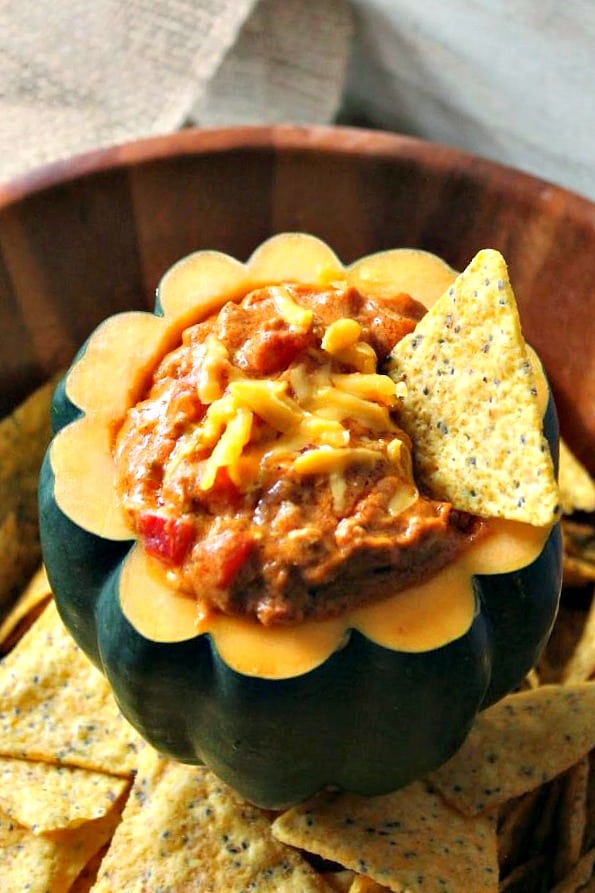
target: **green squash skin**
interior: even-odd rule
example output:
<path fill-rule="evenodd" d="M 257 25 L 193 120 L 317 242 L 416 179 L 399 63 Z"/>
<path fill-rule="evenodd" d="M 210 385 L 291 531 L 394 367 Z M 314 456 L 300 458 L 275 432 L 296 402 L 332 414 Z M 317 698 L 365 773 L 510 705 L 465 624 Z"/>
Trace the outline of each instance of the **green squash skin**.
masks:
<path fill-rule="evenodd" d="M 411 654 L 386 649 L 351 630 L 347 643 L 313 671 L 291 679 L 271 680 L 241 675 L 224 664 L 208 634 L 180 643 L 156 643 L 141 636 L 122 614 L 119 599 L 119 579 L 122 563 L 133 543 L 108 541 L 81 530 L 56 506 L 52 466 L 46 455 L 40 478 L 40 525 L 45 564 L 60 614 L 80 646 L 107 676 L 123 714 L 154 747 L 182 763 L 204 763 L 248 800 L 262 807 L 276 809 L 300 802 L 327 785 L 371 796 L 397 789 L 444 763 L 462 743 L 477 712 L 518 685 L 537 658 L 548 637 L 556 615 L 561 585 L 561 539 L 559 526 L 554 527 L 540 556 L 530 566 L 509 574 L 475 577 L 476 615 L 468 632 L 456 641 L 429 652 Z M 80 415 L 59 385 L 55 394 L 53 416 L 58 429 Z M 552 398 L 543 424 L 553 452 L 557 453 L 558 429 Z"/>

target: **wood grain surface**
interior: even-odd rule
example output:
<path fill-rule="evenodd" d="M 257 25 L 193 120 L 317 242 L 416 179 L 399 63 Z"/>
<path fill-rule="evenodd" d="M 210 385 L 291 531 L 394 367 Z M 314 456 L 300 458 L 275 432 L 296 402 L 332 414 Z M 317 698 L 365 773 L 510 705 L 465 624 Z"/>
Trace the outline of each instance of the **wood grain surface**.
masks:
<path fill-rule="evenodd" d="M 0 415 L 6 413 L 43 380 L 68 363 L 84 338 L 103 317 L 123 309 L 150 307 L 157 282 L 168 266 L 183 255 L 201 248 L 220 249 L 244 260 L 265 237 L 284 230 L 305 230 L 326 239 L 344 261 L 391 246 L 417 246 L 437 253 L 459 269 L 482 247 L 498 247 L 507 258 L 527 337 L 541 355 L 554 388 L 565 437 L 583 460 L 595 472 L 595 204 L 532 177 L 452 149 L 393 134 L 349 128 L 276 126 L 190 131 L 96 152 L 45 168 L 0 188 Z"/>

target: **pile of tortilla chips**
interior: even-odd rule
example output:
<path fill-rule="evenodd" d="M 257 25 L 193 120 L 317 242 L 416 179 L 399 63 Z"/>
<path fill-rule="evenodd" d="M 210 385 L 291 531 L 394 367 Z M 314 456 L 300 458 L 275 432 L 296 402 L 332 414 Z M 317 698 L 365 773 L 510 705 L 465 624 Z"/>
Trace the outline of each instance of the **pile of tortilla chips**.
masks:
<path fill-rule="evenodd" d="M 581 659 L 579 666 L 595 668 L 595 637 L 588 634 L 590 610 L 584 612 L 583 634 L 561 664 L 556 654 L 560 682 L 541 684 L 536 670 L 523 688 L 479 715 L 462 749 L 441 769 L 395 793 L 371 798 L 325 791 L 311 800 L 277 815 L 246 803 L 205 768 L 184 766 L 160 756 L 143 742 L 120 715 L 103 676 L 90 664 L 62 625 L 44 576 L 40 571 L 1 630 L 0 636 L 0 791 L 0 890 L 4 893 L 155 891 L 173 893 L 194 890 L 381 893 L 385 891 L 436 893 L 496 893 L 500 891 L 591 893 L 595 888 L 595 683 L 578 672 L 577 654 L 590 648 L 591 659 Z M 550 672 L 555 658 L 547 651 L 544 659 Z M 15 642 L 14 628 L 27 631 Z"/>
<path fill-rule="evenodd" d="M 19 588 L 34 571 L 40 559 L 40 550 L 37 517 L 37 486 L 39 470 L 44 453 L 50 439 L 49 404 L 56 380 L 52 380 L 35 392 L 10 415 L 0 421 L 0 492 L 2 496 L 0 503 L 0 612 L 18 593 Z"/>
<path fill-rule="evenodd" d="M 129 893 L 205 891 L 304 893 L 330 891 L 357 893 L 595 893 L 595 483 L 564 446 L 560 473 L 565 549 L 565 590 L 558 620 L 545 654 L 520 689 L 478 716 L 463 747 L 445 766 L 395 793 L 372 798 L 328 791 L 277 815 L 244 802 L 205 768 L 184 766 L 156 754 L 121 717 L 104 677 L 92 666 L 63 627 L 42 569 L 36 574 L 0 627 L 0 893 Z M 15 495 L 8 517 L 0 520 L 0 550 L 11 517 L 29 520 L 32 502 Z M 28 434 L 19 447 L 26 493 L 38 458 L 23 457 L 29 437 L 47 438 L 40 428 L 38 435 Z M 523 357 L 513 357 L 520 389 L 510 400 L 511 412 L 528 391 Z M 14 590 L 25 565 L 0 551 L 12 575 L 4 592 Z M 549 518 L 558 496 L 550 486 L 544 493 Z M 32 401 L 36 414 L 48 398 L 47 390 Z M 487 498 L 492 496 L 492 477 L 483 482 Z M 538 479 L 526 481 L 527 489 L 545 486 Z M 542 443 L 533 444 L 535 458 L 543 457 Z M 27 429 L 27 409 L 19 417 L 22 431 Z M 433 456 L 421 457 L 432 475 Z M 0 432 L 8 431 L 13 442 L 14 420 Z M 444 360 L 451 358 L 450 346 L 444 341 Z M 476 393 L 477 367 L 469 381 Z M 411 349 L 417 363 L 419 345 Z"/>
<path fill-rule="evenodd" d="M 380 893 L 387 890 L 432 893 L 595 893 L 595 603 L 594 599 L 595 484 L 564 445 L 561 462 L 566 588 L 552 639 L 540 663 L 519 690 L 479 716 L 463 748 L 439 771 L 391 795 L 369 798 L 329 791 L 277 816 L 247 804 L 206 769 L 179 765 L 156 754 L 120 716 L 105 680 L 80 651 L 60 622 L 43 569 L 37 572 L 0 627 L 0 847 L 0 890 L 4 893 L 67 893 L 157 890 L 170 893 L 194 890 Z"/>

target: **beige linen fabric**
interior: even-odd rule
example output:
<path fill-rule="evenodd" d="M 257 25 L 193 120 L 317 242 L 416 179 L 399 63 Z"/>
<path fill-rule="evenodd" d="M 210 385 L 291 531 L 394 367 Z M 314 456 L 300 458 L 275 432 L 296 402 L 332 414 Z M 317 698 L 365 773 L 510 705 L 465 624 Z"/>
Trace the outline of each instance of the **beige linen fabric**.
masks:
<path fill-rule="evenodd" d="M 590 0 L 405 0 L 352 0 L 356 23 L 356 39 L 347 90 L 350 117 L 365 123 L 455 146 L 525 170 L 595 199 L 595 4 Z"/>
<path fill-rule="evenodd" d="M 247 123 L 329 123 L 337 119 L 407 133 L 458 147 L 525 170 L 595 198 L 595 4 L 589 0 L 426 0 L 184 0 L 0 0 L 0 182 L 32 167 L 85 150 L 153 134 L 170 132 L 187 124 L 214 126 Z"/>
<path fill-rule="evenodd" d="M 191 120 L 219 126 L 231 123 L 271 124 L 280 122 L 303 123 L 327 123 L 333 120 L 338 111 L 344 85 L 352 35 L 352 21 L 349 4 L 340 0 L 260 0 L 245 23 L 236 41 L 214 77 L 207 85 L 202 99 L 195 103 L 191 113 Z"/>
<path fill-rule="evenodd" d="M 190 0 L 0 0 L 0 181 L 39 165 L 87 150 L 139 137 L 172 131 L 190 122 L 202 125 L 286 121 L 327 122 L 337 111 L 348 58 L 351 38 L 351 12 L 346 0 Z"/>

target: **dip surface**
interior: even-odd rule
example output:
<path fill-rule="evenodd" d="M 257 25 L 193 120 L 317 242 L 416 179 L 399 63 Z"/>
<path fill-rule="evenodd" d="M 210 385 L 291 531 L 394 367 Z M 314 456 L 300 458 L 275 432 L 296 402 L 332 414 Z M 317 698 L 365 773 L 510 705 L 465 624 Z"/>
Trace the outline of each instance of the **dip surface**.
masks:
<path fill-rule="evenodd" d="M 238 303 L 228 302 L 216 315 L 185 330 L 180 346 L 164 357 L 151 379 L 145 398 L 129 410 L 115 441 L 118 494 L 127 515 L 146 551 L 161 563 L 174 587 L 197 600 L 199 615 L 215 611 L 256 619 L 264 625 L 297 623 L 305 619 L 331 617 L 424 580 L 453 560 L 483 530 L 481 521 L 419 492 L 413 479 L 410 440 L 398 423 L 399 401 L 394 381 L 378 372 L 396 342 L 414 329 L 426 308 L 405 294 L 389 300 L 372 300 L 340 282 L 317 288 L 287 284 L 256 289 Z"/>

